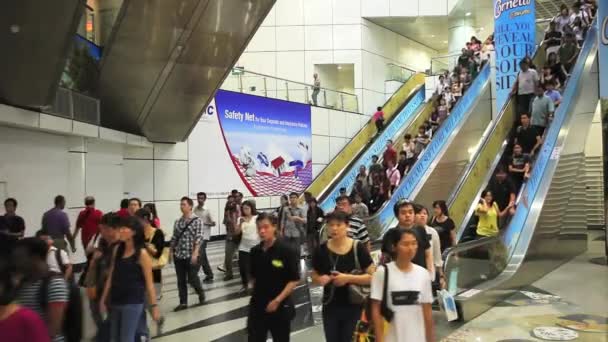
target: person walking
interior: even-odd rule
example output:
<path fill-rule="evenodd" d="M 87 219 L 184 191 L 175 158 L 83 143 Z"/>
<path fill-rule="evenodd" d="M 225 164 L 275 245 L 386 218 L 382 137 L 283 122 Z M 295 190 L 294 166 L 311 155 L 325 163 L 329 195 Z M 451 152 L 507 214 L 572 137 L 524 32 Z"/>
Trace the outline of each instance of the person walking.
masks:
<path fill-rule="evenodd" d="M 165 245 L 165 237 L 163 231 L 153 226 L 154 216 L 148 209 L 140 209 L 136 212 L 135 216 L 141 219 L 144 226 L 144 245 L 145 249 L 150 256 L 152 260 L 159 260 L 162 256 Z M 154 286 L 157 296 L 158 301 L 162 296 L 162 271 L 160 267 L 152 270 Z"/>
<path fill-rule="evenodd" d="M 430 275 L 424 268 L 411 262 L 417 253 L 418 245 L 418 240 L 413 230 L 409 229 L 398 229 L 391 237 L 389 242 L 394 253 L 394 260 L 380 268 L 374 273 L 371 285 L 371 315 L 377 342 L 431 342 L 435 341 L 432 313 L 432 304 L 433 300 Z M 390 322 L 389 328 L 385 331 L 385 320 Z"/>
<path fill-rule="evenodd" d="M 243 292 L 247 291 L 249 284 L 251 269 L 251 262 L 250 257 L 252 248 L 259 244 L 260 240 L 257 231 L 256 223 L 257 215 L 256 207 L 254 201 L 244 201 L 241 207 L 242 216 L 239 220 L 239 224 L 242 237 L 239 246 L 239 258 L 238 262 L 243 288 L 239 291 Z"/>
<path fill-rule="evenodd" d="M 95 208 L 95 198 L 92 196 L 88 196 L 84 198 L 85 209 L 79 213 L 76 223 L 76 227 L 73 235 L 75 238 L 82 229 L 81 239 L 83 248 L 86 248 L 89 244 L 90 239 L 98 233 L 99 225 L 103 213 L 99 210 Z"/>
<path fill-rule="evenodd" d="M 307 214 L 307 242 L 308 254 L 309 258 L 311 258 L 316 248 L 318 247 L 320 239 L 320 232 L 325 215 L 322 209 L 318 206 L 318 202 L 316 198 L 313 198 L 308 202 L 309 206 Z"/>
<path fill-rule="evenodd" d="M 99 305 L 102 314 L 109 310 L 111 341 L 134 341 L 138 327 L 144 311 L 144 295 L 148 296 L 148 303 L 152 317 L 157 323 L 161 319 L 154 288 L 150 255 L 146 252 L 144 240 L 144 228 L 140 219 L 136 217 L 124 218 L 121 223 L 120 232 L 120 242 L 113 250 L 112 264 L 109 273 Z M 109 302 L 109 308 L 105 304 Z"/>
<path fill-rule="evenodd" d="M 180 311 L 188 308 L 188 283 L 193 287 L 197 294 L 199 299 L 199 304 L 203 304 L 205 300 L 205 295 L 199 279 L 198 272 L 199 251 L 202 238 L 202 224 L 200 218 L 193 214 L 193 201 L 188 197 L 182 197 L 180 204 L 180 209 L 182 213 L 182 217 L 175 222 L 173 235 L 170 244 L 177 277 L 177 281 L 179 297 L 179 304 L 173 311 Z"/>
<path fill-rule="evenodd" d="M 237 252 L 241 237 L 239 229 L 238 220 L 240 216 L 240 207 L 237 202 L 238 192 L 237 194 L 228 196 L 228 200 L 225 207 L 223 222 L 226 228 L 225 253 L 223 269 L 218 265 L 218 270 L 225 272 L 224 281 L 228 281 L 233 279 L 233 259 L 236 252 Z"/>
<path fill-rule="evenodd" d="M 321 83 L 320 79 L 317 73 L 314 73 L 313 78 L 313 83 L 312 90 L 313 88 L 312 97 L 313 105 L 316 106 L 318 105 L 318 95 L 320 91 Z"/>
<path fill-rule="evenodd" d="M 449 213 L 446 202 L 441 200 L 433 202 L 434 215 L 430 225 L 435 228 L 439 236 L 441 253 L 443 253 L 447 248 L 451 247 L 456 244 L 456 237 L 455 224 L 453 220 L 449 217 Z"/>
<path fill-rule="evenodd" d="M 282 225 L 283 229 L 282 234 L 288 244 L 292 245 L 299 253 L 302 243 L 302 239 L 305 235 L 305 227 L 307 223 L 306 214 L 298 205 L 298 193 L 292 192 L 289 196 L 289 206 L 285 209 L 283 219 Z"/>
<path fill-rule="evenodd" d="M 269 331 L 274 342 L 290 342 L 291 322 L 295 316 L 295 307 L 290 297 L 293 291 L 300 281 L 300 274 L 298 253 L 288 244 L 277 238 L 277 218 L 267 213 L 260 213 L 256 220 L 257 229 L 261 242 L 251 250 L 251 283 L 253 291 L 249 306 L 249 313 L 247 326 L 249 342 L 266 342 Z"/>
<path fill-rule="evenodd" d="M 202 231 L 202 240 L 199 252 L 200 256 L 200 261 L 205 277 L 203 281 L 205 283 L 212 283 L 214 279 L 214 275 L 207 255 L 207 246 L 211 236 L 211 229 L 216 226 L 216 223 L 212 216 L 210 210 L 205 207 L 207 196 L 205 192 L 199 192 L 197 195 L 197 205 L 194 210 L 195 215 L 199 217 L 202 221 L 203 226 Z"/>
<path fill-rule="evenodd" d="M 326 218 L 330 239 L 317 248 L 313 257 L 312 266 L 313 264 L 312 279 L 313 283 L 324 287 L 323 294 L 323 324 L 326 341 L 347 342 L 352 341 L 353 332 L 363 309 L 363 302 L 354 302 L 350 295 L 350 285 L 366 286 L 370 284 L 374 266 L 366 245 L 348 236 L 349 216 L 343 212 L 337 211 L 329 214 Z"/>
<path fill-rule="evenodd" d="M 54 207 L 46 212 L 44 214 L 42 218 L 42 230 L 46 232 L 54 241 L 54 246 L 67 251 L 67 245 L 65 239 L 67 239 L 71 247 L 72 253 L 76 252 L 75 242 L 73 236 L 70 231 L 70 222 L 68 217 L 64 210 L 66 203 L 65 196 L 59 195 L 54 198 Z"/>
<path fill-rule="evenodd" d="M 4 202 L 5 211 L 4 215 L 0 216 L 0 234 L 4 234 L 10 237 L 10 241 L 11 240 L 15 241 L 24 237 L 25 229 L 26 229 L 25 222 L 22 217 L 17 215 L 16 212 L 18 204 L 17 200 L 13 198 L 7 198 Z"/>

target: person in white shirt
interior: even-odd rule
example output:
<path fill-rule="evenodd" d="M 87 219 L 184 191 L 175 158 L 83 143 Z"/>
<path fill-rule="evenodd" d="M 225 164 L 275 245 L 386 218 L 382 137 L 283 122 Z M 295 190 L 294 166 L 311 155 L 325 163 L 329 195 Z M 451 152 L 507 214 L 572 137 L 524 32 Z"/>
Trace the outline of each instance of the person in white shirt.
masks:
<path fill-rule="evenodd" d="M 560 14 L 553 19 L 553 22 L 555 22 L 557 31 L 562 32 L 562 34 L 565 33 L 565 30 L 568 30 L 571 23 L 571 18 L 569 10 L 567 5 L 563 3 L 560 7 Z"/>
<path fill-rule="evenodd" d="M 427 235 L 430 236 L 431 251 L 433 262 L 433 269 L 431 273 L 430 272 L 432 282 L 436 282 L 437 276 L 439 276 L 441 286 L 444 287 L 443 264 L 440 242 L 439 236 L 436 230 L 428 225 L 429 219 L 429 213 L 427 208 L 422 205 L 416 216 L 415 214 L 416 224 L 417 224 L 425 227 Z"/>
<path fill-rule="evenodd" d="M 437 95 L 441 95 L 447 86 L 448 86 L 445 80 L 445 76 L 444 75 L 440 75 L 439 78 L 438 85 L 437 83 L 436 89 L 434 94 Z"/>
<path fill-rule="evenodd" d="M 36 237 L 46 242 L 49 247 L 47 255 L 47 264 L 50 272 L 61 274 L 63 274 L 66 281 L 70 281 L 72 277 L 73 273 L 73 269 L 68 255 L 66 251 L 61 249 L 56 248 L 53 244 L 53 240 L 44 230 L 40 230 L 36 233 Z"/>
<path fill-rule="evenodd" d="M 258 234 L 256 222 L 257 214 L 255 202 L 248 200 L 241 205 L 241 209 L 242 215 L 239 219 L 239 229 L 241 232 L 241 240 L 239 246 L 239 261 L 238 259 L 240 273 L 243 287 L 240 291 L 243 292 L 247 291 L 251 277 L 251 259 L 250 257 L 251 249 L 259 244 L 261 240 Z"/>
<path fill-rule="evenodd" d="M 432 313 L 432 298 L 431 280 L 427 270 L 412 263 L 412 259 L 416 253 L 418 247 L 415 233 L 411 230 L 405 229 L 399 229 L 395 233 L 391 242 L 395 255 L 395 260 L 377 269 L 373 276 L 371 286 L 371 314 L 377 342 L 430 342 L 435 341 Z M 389 321 L 388 329 L 385 330 L 384 320 Z"/>

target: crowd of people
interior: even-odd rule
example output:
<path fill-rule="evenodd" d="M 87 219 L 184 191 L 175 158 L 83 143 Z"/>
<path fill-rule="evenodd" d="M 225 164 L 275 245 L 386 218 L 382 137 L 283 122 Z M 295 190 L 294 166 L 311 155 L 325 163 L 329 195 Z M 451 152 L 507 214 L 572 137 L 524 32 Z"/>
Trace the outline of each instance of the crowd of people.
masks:
<path fill-rule="evenodd" d="M 469 238 L 493 237 L 499 234 L 500 229 L 504 228 L 515 211 L 517 198 L 521 188 L 529 178 L 535 158 L 542 144 L 556 109 L 561 103 L 562 99 L 561 93 L 565 86 L 580 51 L 582 42 L 595 14 L 596 8 L 594 1 L 576 1 L 570 9 L 563 3 L 559 14 L 550 22 L 541 47 L 545 49 L 546 58 L 540 75 L 530 56 L 520 60 L 520 70 L 512 94 L 515 98 L 517 123 L 515 123 L 511 139 L 504 155 L 496 169 L 493 177 L 485 190 L 475 211 L 477 221 L 474 234 L 469 232 Z"/>

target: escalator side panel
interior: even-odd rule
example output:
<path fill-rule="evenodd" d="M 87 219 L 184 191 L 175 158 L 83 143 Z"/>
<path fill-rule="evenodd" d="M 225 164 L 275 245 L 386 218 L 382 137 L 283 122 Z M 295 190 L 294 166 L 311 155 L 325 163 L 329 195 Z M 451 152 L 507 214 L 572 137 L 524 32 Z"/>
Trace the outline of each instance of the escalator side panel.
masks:
<path fill-rule="evenodd" d="M 77 26 L 84 12 L 85 2 L 78 0 L 50 1 L 19 0 L 21 1 L 4 1 L 0 3 L 0 21 L 3 25 L 0 31 L 0 45 L 3 49 L 0 58 L 0 101 L 13 105 L 32 108 L 37 108 L 51 104 L 54 98 L 60 78 L 65 66 L 69 50 L 76 34 Z"/>
<path fill-rule="evenodd" d="M 436 166 L 428 174 L 427 180 L 422 186 L 415 197 L 415 201 L 429 208 L 435 200 L 442 200 L 447 198 L 450 192 L 458 182 L 471 157 L 471 153 L 476 150 L 480 143 L 481 138 L 488 126 L 492 121 L 492 110 L 491 87 L 486 87 L 482 94 L 479 96 L 477 104 L 473 107 L 472 111 L 466 119 L 462 127 L 453 140 L 447 147 L 442 157 L 436 161 Z"/>
<path fill-rule="evenodd" d="M 424 89 L 420 89 L 408 102 L 404 107 L 385 128 L 379 136 L 375 138 L 370 146 L 361 154 L 357 160 L 352 162 L 350 168 L 340 177 L 338 182 L 334 183 L 332 190 L 319 205 L 325 212 L 329 212 L 335 205 L 335 200 L 339 195 L 339 190 L 343 187 L 347 189 L 351 189 L 359 172 L 359 166 L 363 165 L 368 169 L 371 164 L 371 158 L 375 155 L 381 155 L 386 148 L 387 141 L 393 138 L 403 126 L 407 125 L 409 126 L 414 119 L 419 119 L 421 115 L 416 116 L 416 113 L 420 112 L 420 108 L 423 104 L 425 98 Z"/>
<path fill-rule="evenodd" d="M 341 151 L 313 181 L 306 191 L 311 192 L 315 197 L 319 198 L 331 185 L 352 162 L 354 157 L 358 155 L 368 144 L 377 132 L 374 123 L 370 120 Z M 409 79 L 387 102 L 383 108 L 385 115 L 385 121 L 387 122 L 394 116 L 416 89 L 424 84 L 424 74 L 416 74 Z"/>

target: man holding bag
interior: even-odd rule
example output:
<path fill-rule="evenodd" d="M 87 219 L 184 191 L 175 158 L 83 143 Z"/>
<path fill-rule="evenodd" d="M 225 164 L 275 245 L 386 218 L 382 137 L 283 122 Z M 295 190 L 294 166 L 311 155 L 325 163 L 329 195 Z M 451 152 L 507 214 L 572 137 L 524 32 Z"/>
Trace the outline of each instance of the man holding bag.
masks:
<path fill-rule="evenodd" d="M 183 197 L 180 202 L 180 209 L 182 213 L 182 217 L 175 222 L 173 235 L 171 241 L 171 255 L 174 261 L 177 278 L 179 297 L 180 303 L 174 310 L 175 312 L 183 310 L 187 308 L 188 296 L 187 284 L 189 283 L 194 289 L 198 295 L 199 299 L 199 304 L 203 304 L 205 300 L 205 295 L 198 274 L 199 264 L 199 250 L 202 238 L 202 222 L 197 216 L 193 214 L 193 201 L 188 197 Z"/>

